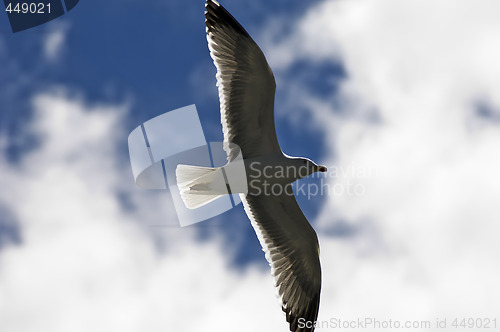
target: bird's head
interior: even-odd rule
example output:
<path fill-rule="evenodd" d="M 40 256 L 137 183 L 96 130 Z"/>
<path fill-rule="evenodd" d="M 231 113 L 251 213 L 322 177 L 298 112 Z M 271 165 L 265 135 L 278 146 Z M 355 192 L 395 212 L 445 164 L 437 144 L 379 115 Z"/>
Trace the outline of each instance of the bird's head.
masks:
<path fill-rule="evenodd" d="M 297 165 L 299 168 L 299 178 L 303 178 L 308 176 L 316 172 L 327 172 L 327 167 L 318 165 L 309 159 L 307 158 L 297 158 L 296 161 Z"/>

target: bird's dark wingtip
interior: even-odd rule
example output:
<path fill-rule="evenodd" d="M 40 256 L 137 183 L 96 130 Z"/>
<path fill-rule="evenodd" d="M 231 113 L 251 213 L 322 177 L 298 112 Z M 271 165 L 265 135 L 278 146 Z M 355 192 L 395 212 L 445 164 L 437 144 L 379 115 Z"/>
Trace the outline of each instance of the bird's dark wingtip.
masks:
<path fill-rule="evenodd" d="M 207 0 L 205 7 L 205 21 L 207 33 L 216 31 L 218 27 L 225 26 L 229 27 L 242 34 L 249 37 L 248 33 L 246 31 L 232 15 L 221 5 L 217 1 L 213 0 Z"/>
<path fill-rule="evenodd" d="M 290 331 L 295 332 L 314 332 L 318 314 L 319 306 L 319 292 L 312 300 L 310 305 L 304 312 L 297 314 L 292 313 L 290 308 L 285 307 L 287 306 L 282 306 L 282 309 L 286 316 L 286 321 L 289 323 Z"/>

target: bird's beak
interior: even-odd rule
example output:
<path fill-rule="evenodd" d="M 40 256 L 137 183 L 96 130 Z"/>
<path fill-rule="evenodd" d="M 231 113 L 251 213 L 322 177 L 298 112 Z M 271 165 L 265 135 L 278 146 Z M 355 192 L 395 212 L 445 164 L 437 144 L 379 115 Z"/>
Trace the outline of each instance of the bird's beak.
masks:
<path fill-rule="evenodd" d="M 327 172 L 327 167 L 323 166 L 318 166 L 318 171 L 321 172 Z"/>

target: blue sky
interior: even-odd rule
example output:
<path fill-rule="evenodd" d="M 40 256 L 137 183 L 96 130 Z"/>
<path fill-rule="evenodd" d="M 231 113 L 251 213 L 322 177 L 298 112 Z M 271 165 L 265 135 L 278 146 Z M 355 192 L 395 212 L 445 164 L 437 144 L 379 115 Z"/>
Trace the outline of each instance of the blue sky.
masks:
<path fill-rule="evenodd" d="M 16 85 L 13 92 L 9 91 L 2 112 L 2 130 L 13 136 L 19 135 L 30 116 L 29 105 L 23 105 L 25 96 L 55 85 L 62 86 L 71 93 L 81 93 L 89 103 L 100 102 L 130 102 L 130 107 L 126 121 L 127 127 L 130 131 L 139 124 L 167 111 L 191 104 L 196 104 L 208 141 L 222 141 L 217 90 L 215 83 L 215 68 L 209 55 L 205 35 L 203 2 L 168 2 L 152 1 L 140 3 L 130 1 L 123 3 L 108 2 L 101 4 L 98 12 L 89 2 L 82 2 L 76 10 L 48 24 L 15 34 L 3 33 L 4 42 L 9 53 L 8 63 L 17 69 L 5 75 L 5 85 Z M 302 2 L 249 3 L 237 2 L 228 3 L 228 9 L 243 22 L 251 34 L 262 23 L 275 17 L 298 17 L 306 8 Z M 276 124 L 283 150 L 292 155 L 307 156 L 316 160 L 321 157 L 324 148 L 321 134 L 306 126 L 299 133 L 284 116 Z M 312 66 L 305 61 L 295 63 L 287 74 L 279 77 L 284 80 L 298 78 L 304 80 L 311 91 L 320 94 L 332 94 L 336 84 L 324 82 L 342 74 L 342 68 L 333 64 Z M 236 255 L 236 261 L 242 263 L 248 260 L 258 260 L 267 265 L 251 228 L 240 208 L 221 218 L 228 223 L 224 230 L 235 228 L 247 236 L 242 237 L 241 248 Z M 42 38 L 55 29 L 67 29 L 63 55 L 51 63 L 36 54 L 41 54 Z M 12 142 L 7 149 L 13 161 L 25 150 L 37 144 L 35 137 Z M 309 200 L 304 200 L 304 210 L 314 216 L 318 203 L 314 202 L 308 207 Z M 277 108 L 286 97 L 286 91 L 279 91 L 277 98 Z M 126 154 L 126 137 L 123 136 L 120 149 Z M 234 224 L 233 219 L 243 219 L 242 223 Z M 306 123 L 310 121 L 306 113 L 302 118 Z"/>
<path fill-rule="evenodd" d="M 240 207 L 191 228 L 150 227 L 176 219 L 172 204 L 164 192 L 144 191 L 134 185 L 128 159 L 127 136 L 139 124 L 165 112 L 195 103 L 208 141 L 222 140 L 214 67 L 206 44 L 203 1 L 109 1 L 97 4 L 83 0 L 71 12 L 47 24 L 14 35 L 7 30 L 5 13 L 0 13 L 0 265 L 0 318 L 2 331 L 29 331 L 42 327 L 50 331 L 85 330 L 101 331 L 174 330 L 254 331 L 263 328 L 286 331 L 287 327 L 276 299 L 268 267 L 250 223 Z M 326 182 L 331 190 L 326 195 L 297 199 L 317 231 L 322 250 L 323 290 L 319 320 L 368 318 L 435 321 L 436 317 L 493 317 L 500 302 L 498 287 L 498 208 L 500 159 L 495 155 L 500 143 L 499 92 L 500 24 L 493 13 L 500 11 L 497 1 L 444 1 L 439 3 L 387 0 L 291 1 L 233 1 L 222 3 L 250 33 L 266 54 L 277 80 L 276 115 L 278 138 L 286 154 L 308 157 L 329 167 Z M 303 180 L 305 184 L 320 184 L 319 178 Z"/>

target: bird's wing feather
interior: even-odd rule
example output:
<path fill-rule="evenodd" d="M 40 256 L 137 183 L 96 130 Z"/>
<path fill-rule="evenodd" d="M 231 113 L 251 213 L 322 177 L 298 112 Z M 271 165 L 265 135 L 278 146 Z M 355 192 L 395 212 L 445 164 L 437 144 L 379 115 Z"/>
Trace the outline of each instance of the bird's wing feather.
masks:
<path fill-rule="evenodd" d="M 275 82 L 273 74 L 261 50 L 239 23 L 221 6 L 213 0 L 208 0 L 206 6 L 206 22 L 207 38 L 211 56 L 217 69 L 216 75 L 221 109 L 221 119 L 226 150 L 230 161 L 235 157 L 235 151 L 227 147 L 231 143 L 236 144 L 241 150 L 244 159 L 271 154 L 281 153 L 275 130 L 274 115 L 274 108 Z"/>
<path fill-rule="evenodd" d="M 265 196 L 241 195 L 245 210 L 251 220 L 272 270 L 278 292 L 282 302 L 282 307 L 290 326 L 290 331 L 311 332 L 315 329 L 312 325 L 316 321 L 318 312 L 321 286 L 321 270 L 319 258 L 319 247 L 316 233 L 307 220 L 295 199 L 290 184 L 285 191 L 292 194 L 273 195 Z"/>

